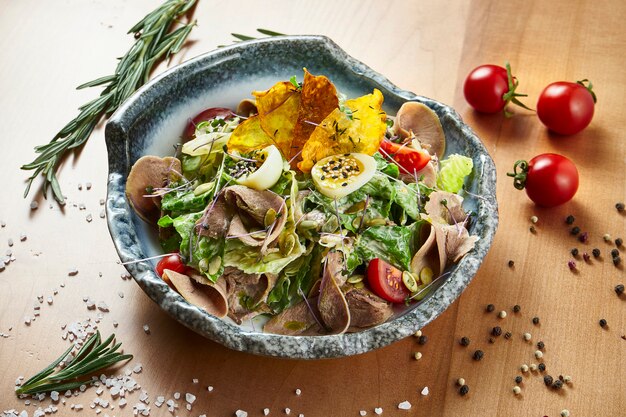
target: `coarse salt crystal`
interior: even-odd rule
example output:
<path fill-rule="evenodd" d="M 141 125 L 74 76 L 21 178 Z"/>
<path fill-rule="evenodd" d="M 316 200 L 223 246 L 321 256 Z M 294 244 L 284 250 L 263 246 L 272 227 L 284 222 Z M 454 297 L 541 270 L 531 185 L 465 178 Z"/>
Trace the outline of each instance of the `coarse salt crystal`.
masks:
<path fill-rule="evenodd" d="M 383 409 L 379 407 L 378 407 L 374 409 L 374 411 L 377 415 L 381 415 L 383 413 Z"/>
<path fill-rule="evenodd" d="M 291 409 L 289 408 L 285 408 L 284 411 L 286 415 L 290 415 Z"/>
<path fill-rule="evenodd" d="M 146 324 L 144 324 L 143 327 L 144 332 L 147 334 L 151 333 L 150 332 L 150 327 Z"/>
<path fill-rule="evenodd" d="M 193 378 L 192 380 L 193 384 L 198 384 L 199 380 L 197 378 Z"/>
<path fill-rule="evenodd" d="M 208 386 L 207 389 L 209 392 L 212 392 L 214 388 L 213 386 Z"/>
<path fill-rule="evenodd" d="M 181 396 L 182 395 L 178 392 L 175 392 L 174 395 L 174 399 L 179 400 Z"/>
<path fill-rule="evenodd" d="M 424 387 L 422 391 L 421 390 L 421 394 L 424 396 L 427 396 L 429 393 L 429 389 L 428 387 Z"/>
<path fill-rule="evenodd" d="M 235 413 L 235 416 L 238 417 L 247 417 L 248 415 L 249 414 L 245 411 L 241 410 L 237 410 Z"/>
<path fill-rule="evenodd" d="M 398 409 L 404 410 L 408 410 L 411 409 L 411 404 L 409 401 L 405 401 L 398 404 Z"/>
<path fill-rule="evenodd" d="M 263 412 L 264 416 L 266 416 L 270 414 L 270 409 L 268 408 L 264 408 Z"/>
<path fill-rule="evenodd" d="M 359 410 L 361 411 L 359 413 L 361 417 L 363 417 L 367 415 L 367 411 L 363 410 Z"/>
<path fill-rule="evenodd" d="M 185 396 L 186 401 L 190 404 L 193 404 L 195 402 L 196 398 L 196 396 L 190 393 L 186 393 Z"/>
<path fill-rule="evenodd" d="M 295 392 L 296 395 L 300 396 L 302 391 L 300 389 L 296 389 Z"/>

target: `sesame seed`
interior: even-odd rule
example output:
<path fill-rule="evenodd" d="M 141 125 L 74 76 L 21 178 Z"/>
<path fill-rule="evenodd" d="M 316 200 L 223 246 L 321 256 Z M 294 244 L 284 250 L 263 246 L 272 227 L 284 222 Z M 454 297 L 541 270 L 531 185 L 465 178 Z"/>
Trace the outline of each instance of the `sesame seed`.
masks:
<path fill-rule="evenodd" d="M 374 409 L 375 414 L 380 415 L 383 413 L 383 409 L 380 407 L 378 407 Z"/>
<path fill-rule="evenodd" d="M 420 345 L 424 345 L 426 344 L 428 340 L 427 336 L 423 335 L 418 338 L 418 344 Z"/>
<path fill-rule="evenodd" d="M 508 263 L 509 268 L 513 268 L 515 264 L 513 260 L 509 260 Z"/>
<path fill-rule="evenodd" d="M 544 378 L 544 384 L 547 386 L 551 386 L 553 382 L 553 380 L 552 376 L 548 375 L 545 375 Z"/>
<path fill-rule="evenodd" d="M 617 295 L 620 296 L 624 293 L 625 289 L 624 285 L 623 284 L 619 284 L 615 286 L 614 290 Z"/>
<path fill-rule="evenodd" d="M 300 389 L 296 389 L 295 392 L 296 395 L 299 396 L 301 395 L 302 391 Z"/>
<path fill-rule="evenodd" d="M 567 375 L 565 377 L 564 375 L 563 381 L 568 384 L 569 384 L 573 381 L 572 380 L 571 376 Z"/>
<path fill-rule="evenodd" d="M 543 363 L 539 363 L 538 366 L 538 370 L 542 372 L 544 372 L 546 369 L 546 365 Z"/>
<path fill-rule="evenodd" d="M 565 220 L 565 222 L 569 225 L 573 224 L 575 221 L 575 217 L 572 215 L 568 215 Z"/>
<path fill-rule="evenodd" d="M 543 350 L 545 346 L 544 342 L 543 341 L 539 341 L 537 344 L 537 348 L 541 350 Z"/>

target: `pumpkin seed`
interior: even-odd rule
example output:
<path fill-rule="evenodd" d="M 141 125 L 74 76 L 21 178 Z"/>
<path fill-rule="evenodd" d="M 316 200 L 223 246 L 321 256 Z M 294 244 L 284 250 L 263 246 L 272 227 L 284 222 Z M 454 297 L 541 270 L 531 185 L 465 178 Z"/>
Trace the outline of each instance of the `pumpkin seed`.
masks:
<path fill-rule="evenodd" d="M 322 232 L 329 233 L 333 233 L 338 229 L 339 225 L 338 221 L 336 217 L 337 216 L 332 216 L 326 221 L 322 227 Z"/>
<path fill-rule="evenodd" d="M 427 285 L 431 283 L 433 279 L 433 273 L 432 269 L 428 267 L 423 267 L 419 274 L 419 277 L 422 285 Z"/>
<path fill-rule="evenodd" d="M 318 223 L 312 220 L 304 220 L 299 223 L 299 227 L 303 229 L 304 230 L 312 229 L 316 229 L 318 225 Z"/>
<path fill-rule="evenodd" d="M 264 219 L 264 223 L 265 227 L 268 227 L 275 222 L 277 213 L 273 208 L 269 208 L 266 213 Z"/>
<path fill-rule="evenodd" d="M 407 289 L 412 293 L 416 293 L 419 289 L 417 282 L 414 276 L 408 271 L 403 271 L 402 276 L 402 280 Z"/>
<path fill-rule="evenodd" d="M 387 224 L 386 220 L 382 218 L 373 218 L 375 219 L 366 220 L 366 222 L 365 222 L 368 227 L 371 226 L 383 226 Z"/>
<path fill-rule="evenodd" d="M 211 190 L 214 186 L 214 182 L 212 181 L 210 182 L 201 184 L 195 188 L 193 192 L 195 197 L 203 194 Z"/>
<path fill-rule="evenodd" d="M 361 201 L 363 202 L 358 202 L 354 204 L 345 211 L 346 214 L 354 214 L 365 209 L 365 201 Z"/>
<path fill-rule="evenodd" d="M 357 216 L 352 222 L 352 226 L 356 229 L 357 229 L 361 226 L 361 222 L 362 218 L 361 216 Z"/>
<path fill-rule="evenodd" d="M 354 283 L 354 288 L 359 289 L 364 288 L 364 284 L 363 282 L 359 282 L 355 284 Z"/>
<path fill-rule="evenodd" d="M 294 248 L 296 243 L 295 238 L 292 234 L 288 234 L 280 243 L 281 243 L 281 253 L 285 256 L 289 255 L 292 251 Z"/>
<path fill-rule="evenodd" d="M 347 279 L 347 282 L 351 284 L 356 284 L 363 281 L 364 277 L 363 275 L 353 275 Z"/>
<path fill-rule="evenodd" d="M 206 258 L 204 258 L 200 260 L 198 264 L 198 267 L 201 272 L 206 272 L 208 269 L 208 264 L 209 266 L 208 259 Z"/>
<path fill-rule="evenodd" d="M 221 257 L 217 256 L 210 261 L 210 262 L 208 266 L 208 272 L 210 275 L 214 275 L 218 273 L 220 269 L 222 262 L 222 261 Z"/>

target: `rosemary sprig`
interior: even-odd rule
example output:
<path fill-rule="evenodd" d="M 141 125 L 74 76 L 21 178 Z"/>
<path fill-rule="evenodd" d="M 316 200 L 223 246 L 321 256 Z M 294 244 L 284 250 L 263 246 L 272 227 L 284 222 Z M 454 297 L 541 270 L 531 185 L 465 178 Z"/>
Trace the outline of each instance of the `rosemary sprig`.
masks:
<path fill-rule="evenodd" d="M 234 41 L 234 42 L 238 43 L 236 42 L 258 39 L 255 37 L 237 33 L 231 33 L 232 36 L 238 40 Z M 257 28 L 257 32 L 267 36 L 281 36 L 285 35 L 285 34 L 273 31 L 267 29 Z M 223 46 L 225 45 L 221 45 L 219 46 Z"/>
<path fill-rule="evenodd" d="M 97 371 L 108 367 L 118 362 L 134 358 L 129 354 L 123 354 L 117 351 L 121 347 L 121 343 L 114 343 L 115 334 L 110 336 L 102 343 L 99 330 L 88 339 L 74 357 L 67 364 L 63 369 L 57 369 L 58 365 L 66 358 L 74 347 L 73 345 L 57 359 L 37 374 L 26 381 L 23 385 L 16 389 L 16 395 L 33 394 L 52 391 L 64 391 L 73 389 L 90 383 L 92 378 L 85 378 Z"/>
<path fill-rule="evenodd" d="M 44 177 L 42 191 L 45 198 L 49 186 L 55 198 L 59 203 L 64 204 L 64 198 L 56 175 L 60 162 L 68 152 L 79 147 L 85 143 L 101 119 L 110 116 L 126 99 L 147 81 L 155 64 L 160 60 L 178 52 L 195 24 L 195 21 L 181 26 L 171 31 L 170 28 L 185 14 L 192 8 L 197 0 L 167 0 L 130 29 L 128 33 L 134 34 L 136 41 L 124 56 L 120 58 L 114 73 L 80 85 L 77 89 L 99 86 L 106 86 L 99 97 L 79 107 L 79 114 L 62 128 L 48 144 L 35 147 L 35 152 L 40 155 L 30 163 L 23 165 L 21 169 L 35 171 L 28 179 L 24 197 L 28 195 L 33 182 L 41 173 Z"/>

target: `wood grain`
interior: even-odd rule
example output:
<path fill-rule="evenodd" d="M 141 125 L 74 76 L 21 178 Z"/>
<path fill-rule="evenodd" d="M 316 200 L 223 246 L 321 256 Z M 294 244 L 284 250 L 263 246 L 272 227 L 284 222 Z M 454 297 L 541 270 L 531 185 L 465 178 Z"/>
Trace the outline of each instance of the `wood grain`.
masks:
<path fill-rule="evenodd" d="M 493 247 L 476 277 L 458 301 L 423 331 L 430 341 L 420 347 L 412 337 L 383 349 L 351 358 L 317 361 L 294 361 L 259 357 L 232 351 L 201 338 L 164 314 L 132 281 L 124 280 L 98 201 L 106 195 L 107 164 L 102 127 L 95 132 L 86 147 L 64 163 L 60 181 L 69 200 L 64 210 L 40 198 L 37 211 L 28 209 L 32 198 L 22 199 L 24 174 L 18 167 L 32 158 L 32 147 L 48 140 L 95 91 L 74 91 L 75 85 L 113 71 L 115 60 L 133 41 L 124 32 L 157 1 L 66 1 L 45 2 L 0 0 L 0 118 L 3 144 L 0 171 L 4 182 L 0 218 L 8 224 L 0 230 L 0 248 L 4 254 L 9 237 L 16 241 L 12 249 L 17 260 L 0 273 L 0 331 L 11 336 L 0 339 L 0 412 L 10 408 L 36 410 L 13 396 L 14 378 L 33 375 L 68 345 L 61 338 L 61 325 L 98 315 L 86 308 L 83 297 L 106 302 L 110 309 L 99 325 L 104 334 L 114 331 L 144 369 L 136 378 L 153 400 L 157 395 L 191 392 L 199 396 L 189 413 L 180 400 L 179 415 L 230 416 L 239 408 L 257 417 L 266 406 L 280 416 L 288 406 L 294 416 L 357 416 L 361 409 L 374 416 L 374 407 L 382 407 L 386 416 L 556 416 L 566 407 L 575 416 L 619 416 L 626 410 L 626 354 L 624 300 L 616 297 L 612 287 L 625 281 L 624 269 L 613 267 L 603 233 L 626 237 L 626 220 L 612 206 L 626 199 L 625 80 L 622 75 L 626 48 L 626 4 L 622 1 L 427 1 L 359 2 L 315 1 L 240 2 L 236 5 L 200 0 L 195 15 L 199 22 L 188 47 L 171 65 L 232 41 L 229 32 L 252 34 L 258 26 L 293 34 L 328 34 L 348 52 L 407 89 L 452 104 L 483 140 L 498 166 L 500 225 Z M 509 59 L 532 108 L 542 88 L 552 81 L 591 78 L 600 98 L 592 126 L 576 136 L 559 137 L 549 134 L 532 113 L 518 110 L 514 118 L 477 114 L 467 107 L 461 92 L 464 76 L 482 62 L 500 64 Z M 544 152 L 558 152 L 574 160 L 581 174 L 581 187 L 573 202 L 552 210 L 537 209 L 511 185 L 506 176 L 514 161 Z M 547 389 L 538 373 L 525 375 L 520 397 L 510 392 L 521 363 L 536 363 L 533 344 L 540 339 L 546 344 L 544 361 L 551 376 L 571 375 L 575 383 L 558 392 Z M 572 274 L 566 266 L 572 246 L 588 252 L 600 247 L 603 257 L 587 264 L 578 259 L 580 273 Z M 77 415 L 68 405 L 82 403 L 87 410 L 79 415 L 97 415 L 87 406 L 97 394 L 92 390 L 67 402 L 56 415 Z M 570 236 L 563 220 L 571 212 L 578 225 L 590 234 L 590 242 L 583 245 Z M 514 335 L 488 343 L 490 329 L 497 325 Z M 125 409 L 107 410 L 108 415 L 131 415 L 138 396 L 134 393 Z M 467 397 L 458 396 L 455 380 L 463 376 L 471 388 Z M 483 311 L 488 302 L 509 314 L 504 320 Z M 33 304 L 41 305 L 40 316 L 28 327 L 23 320 L 33 315 Z M 37 295 L 51 296 L 58 289 L 52 305 L 37 303 Z M 530 215 L 539 216 L 536 235 L 529 232 Z M 167 410 L 151 405 L 151 416 L 169 416 Z M 486 355 L 480 363 L 471 359 L 474 349 L 482 349 Z M 414 405 L 409 412 L 396 409 L 406 399 Z M 467 349 L 457 343 L 462 335 L 472 339 Z M 601 317 L 610 323 L 605 331 L 596 324 Z M 524 343 L 521 334 L 530 331 L 533 343 Z M 415 350 L 424 353 L 420 362 L 410 358 Z M 76 277 L 66 275 L 71 266 L 80 269 Z M 533 315 L 541 318 L 539 327 L 530 323 Z M 510 310 L 516 303 L 522 307 L 517 315 Z M 427 385 L 430 395 L 419 394 Z M 149 324 L 149 336 L 141 327 Z"/>

